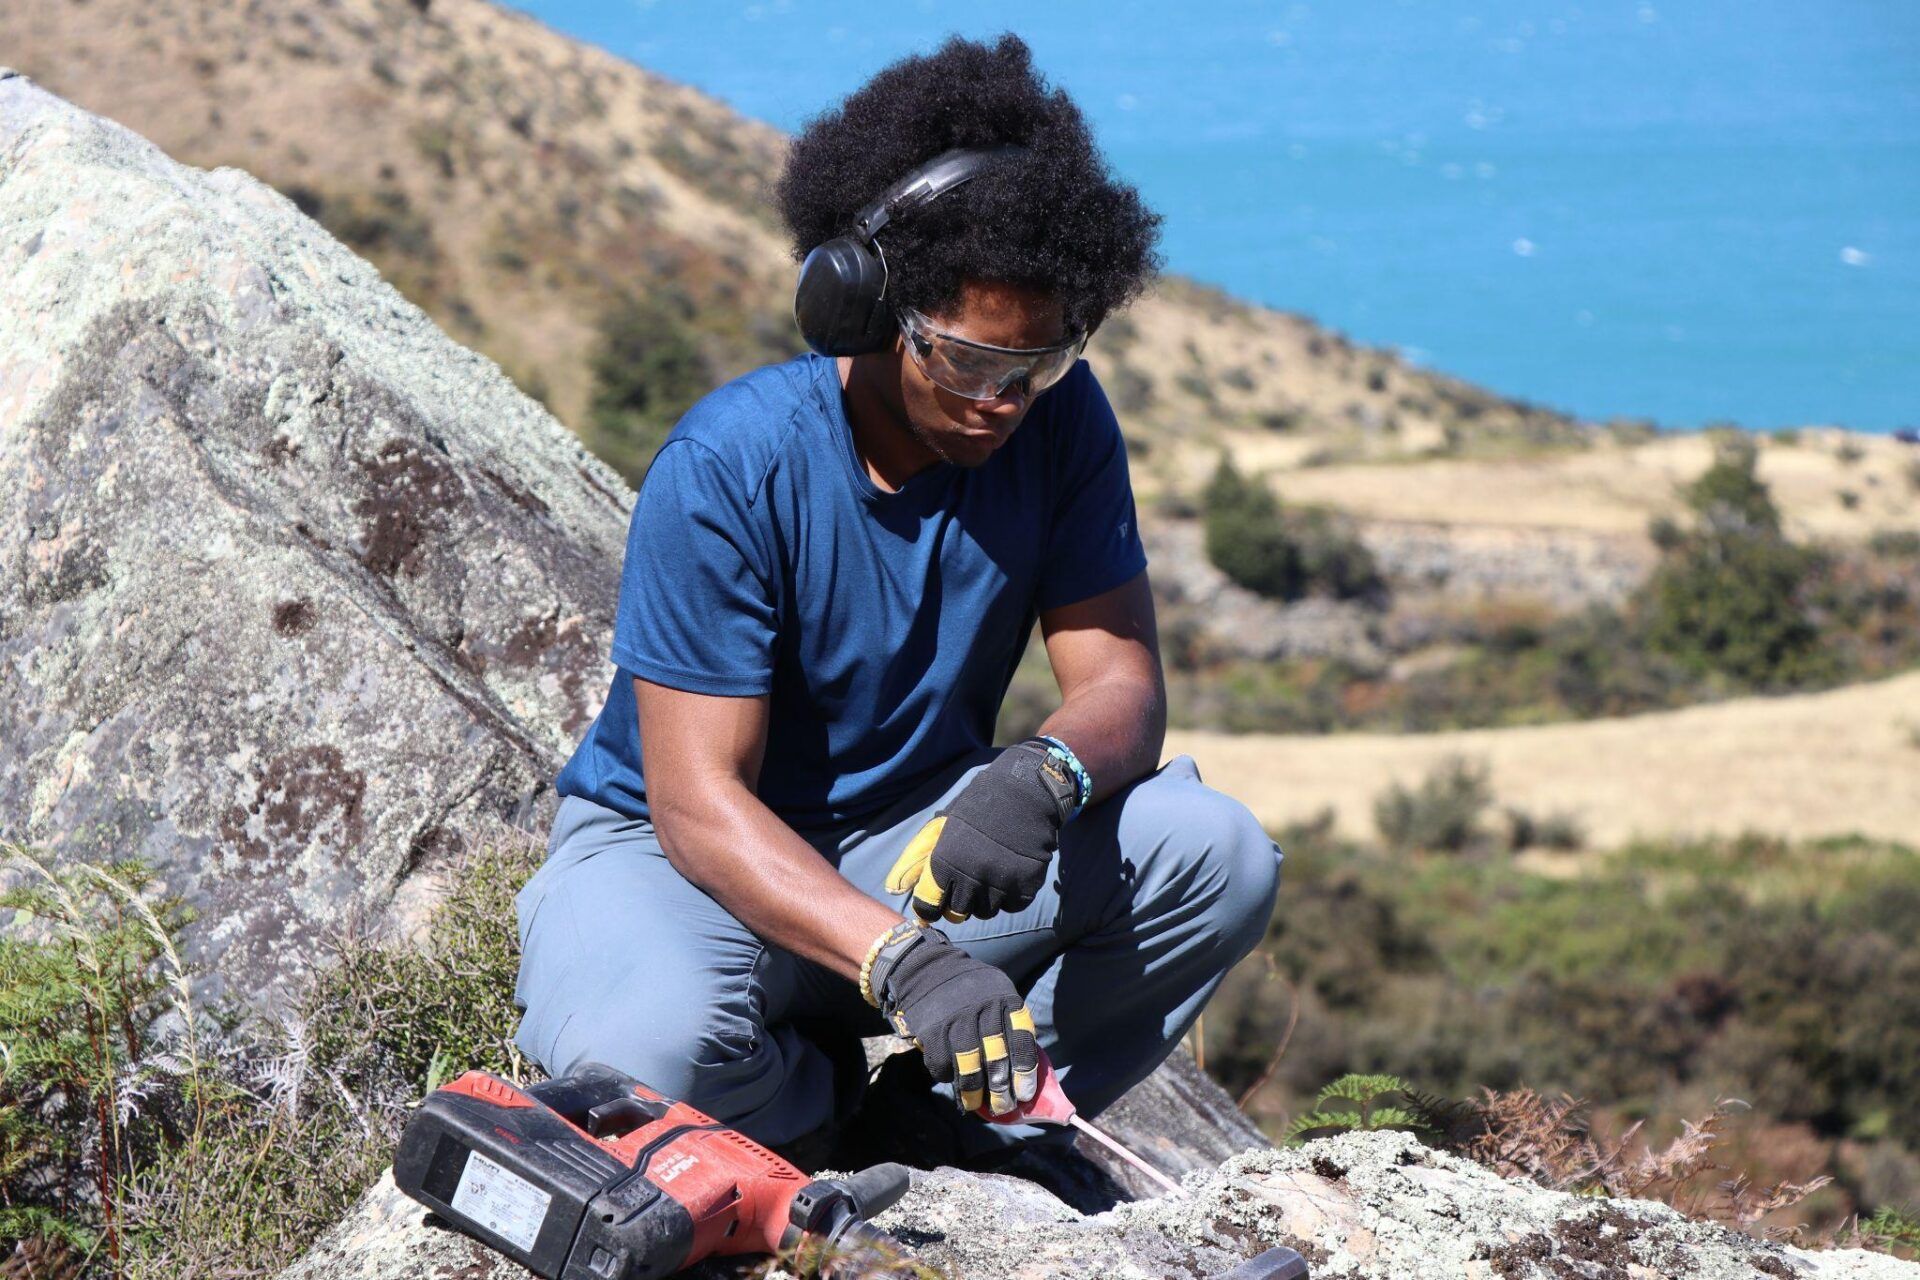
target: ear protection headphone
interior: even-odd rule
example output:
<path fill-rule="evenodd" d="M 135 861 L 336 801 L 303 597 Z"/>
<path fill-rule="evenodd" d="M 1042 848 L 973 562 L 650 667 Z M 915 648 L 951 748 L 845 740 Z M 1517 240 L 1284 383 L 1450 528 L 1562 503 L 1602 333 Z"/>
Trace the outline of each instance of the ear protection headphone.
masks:
<path fill-rule="evenodd" d="M 1025 150 L 1016 144 L 982 149 L 950 149 L 896 182 L 856 215 L 851 233 L 831 239 L 811 250 L 802 263 L 795 301 L 795 319 L 809 347 L 823 356 L 856 355 L 881 349 L 890 341 L 894 326 L 892 307 L 886 296 L 888 272 L 876 235 L 894 218 L 926 204 L 988 169 L 998 160 Z"/>

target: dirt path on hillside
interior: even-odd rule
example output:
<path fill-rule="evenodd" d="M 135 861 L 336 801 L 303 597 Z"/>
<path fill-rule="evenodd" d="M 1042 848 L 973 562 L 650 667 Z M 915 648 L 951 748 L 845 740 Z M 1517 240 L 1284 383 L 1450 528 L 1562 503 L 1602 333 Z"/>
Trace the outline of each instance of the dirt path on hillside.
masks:
<path fill-rule="evenodd" d="M 1308 817 L 1331 805 L 1342 829 L 1356 836 L 1373 833 L 1373 800 L 1393 780 L 1415 785 L 1436 762 L 1453 752 L 1487 761 L 1497 801 L 1535 813 L 1572 812 L 1583 822 L 1593 847 L 1610 847 L 1637 835 L 1733 833 L 1748 829 L 1802 838 L 1854 832 L 1920 844 L 1920 672 L 1819 694 L 1741 700 L 1643 716 L 1547 726 L 1410 735 L 1344 734 L 1324 737 L 1170 732 L 1167 754 L 1191 753 L 1210 784 L 1245 801 L 1269 827 Z"/>

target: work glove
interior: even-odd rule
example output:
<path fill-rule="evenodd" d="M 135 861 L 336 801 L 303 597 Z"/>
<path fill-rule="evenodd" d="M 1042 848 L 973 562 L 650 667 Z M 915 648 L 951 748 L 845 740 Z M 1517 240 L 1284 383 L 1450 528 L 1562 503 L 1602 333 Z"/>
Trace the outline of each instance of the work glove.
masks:
<path fill-rule="evenodd" d="M 889 872 L 885 889 L 894 894 L 912 892 L 912 909 L 922 920 L 989 918 L 1003 911 L 1019 911 L 1030 904 L 1043 884 L 1063 827 L 1082 797 L 1079 783 L 1043 740 L 1030 739 L 1010 747 L 981 769 L 948 805 L 918 831 Z"/>
<path fill-rule="evenodd" d="M 904 927 L 884 936 L 869 967 L 871 992 L 896 1031 L 919 1045 L 929 1074 L 938 1082 L 953 1081 L 958 1109 L 968 1113 L 988 1104 L 991 1114 L 1000 1115 L 1033 1098 L 1037 1089 L 1039 1052 L 1033 1020 L 1012 980 L 1001 969 L 970 956 L 936 929 Z"/>

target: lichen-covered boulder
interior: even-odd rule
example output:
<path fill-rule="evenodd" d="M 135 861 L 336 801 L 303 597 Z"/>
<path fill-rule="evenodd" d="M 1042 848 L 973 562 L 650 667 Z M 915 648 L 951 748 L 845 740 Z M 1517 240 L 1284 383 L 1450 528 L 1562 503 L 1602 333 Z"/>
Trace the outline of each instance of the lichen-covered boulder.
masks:
<path fill-rule="evenodd" d="M 1105 1213 L 1082 1214 L 1025 1179 L 944 1169 L 918 1173 L 906 1198 L 875 1219 L 927 1264 L 958 1280 L 1209 1280 L 1276 1246 L 1292 1247 L 1308 1259 L 1315 1280 L 1882 1280 L 1920 1280 L 1920 1266 L 1859 1250 L 1805 1251 L 1766 1242 L 1721 1226 L 1693 1221 L 1661 1204 L 1574 1196 L 1500 1178 L 1482 1167 L 1428 1150 L 1404 1134 L 1376 1133 L 1326 1138 L 1297 1149 L 1250 1151 L 1182 1178 L 1185 1196 L 1123 1203 Z M 475 1243 L 427 1221 L 424 1211 L 383 1179 L 342 1223 L 279 1280 L 524 1280 L 527 1274 Z"/>
<path fill-rule="evenodd" d="M 92 857 L 141 857 L 200 915 L 187 937 L 195 960 L 216 965 L 230 988 L 255 995 L 301 971 L 321 925 L 391 911 L 397 894 L 457 857 L 463 838 L 492 819 L 524 817 L 600 700 L 630 493 L 489 361 L 459 346 L 283 197 L 240 171 L 187 169 L 122 127 L 86 114 L 9 72 L 0 74 L 0 555 L 0 837 Z"/>

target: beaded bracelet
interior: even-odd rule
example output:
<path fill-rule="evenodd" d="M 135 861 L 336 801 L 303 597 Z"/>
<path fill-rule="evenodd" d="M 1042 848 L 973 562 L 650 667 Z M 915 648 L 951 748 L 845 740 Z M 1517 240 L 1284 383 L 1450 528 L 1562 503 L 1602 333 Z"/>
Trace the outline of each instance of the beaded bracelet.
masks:
<path fill-rule="evenodd" d="M 871 988 L 872 969 L 882 951 L 889 945 L 919 933 L 921 926 L 913 920 L 902 920 L 877 938 L 868 951 L 861 967 L 859 978 L 859 991 L 864 1000 L 875 1008 L 881 1008 L 881 1002 Z"/>

